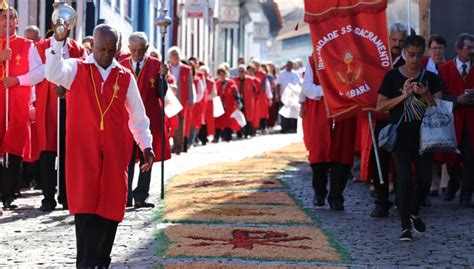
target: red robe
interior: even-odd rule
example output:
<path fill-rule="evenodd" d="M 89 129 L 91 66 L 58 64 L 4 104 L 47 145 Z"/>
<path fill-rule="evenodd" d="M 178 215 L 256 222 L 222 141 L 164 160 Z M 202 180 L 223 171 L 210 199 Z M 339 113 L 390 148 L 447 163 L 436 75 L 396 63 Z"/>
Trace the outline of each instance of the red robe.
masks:
<path fill-rule="evenodd" d="M 35 86 L 36 100 L 35 106 L 36 110 L 37 124 L 38 146 L 40 151 L 44 151 L 57 152 L 57 101 L 58 99 L 55 90 L 56 85 L 45 80 Z M 68 39 L 69 58 L 81 58 L 84 54 L 84 48 L 79 43 L 72 39 Z M 45 51 L 51 46 L 51 39 L 47 39 L 36 43 L 37 50 L 44 65 L 46 61 Z"/>
<path fill-rule="evenodd" d="M 335 123 L 332 129 L 333 120 L 327 118 L 327 113 L 323 97 L 319 100 L 314 100 L 307 98 L 305 104 L 305 117 L 303 125 L 306 146 L 309 150 L 309 164 L 331 162 L 336 162 L 349 165 L 353 163 L 355 140 L 354 132 L 356 128 L 356 121 L 354 117 L 342 120 Z M 311 65 L 312 63 L 314 83 L 319 84 L 315 70 L 314 61 L 309 60 Z"/>
<path fill-rule="evenodd" d="M 192 78 L 191 67 L 181 63 L 179 75 L 177 79 L 177 86 L 178 90 L 177 97 L 184 109 L 177 115 L 172 118 L 172 121 L 177 121 L 178 115 L 182 115 L 184 122 L 184 136 L 189 137 L 190 133 L 190 128 L 192 120 L 191 118 L 192 114 L 190 113 L 193 105 L 189 99 L 190 95 L 193 89 L 191 88 Z"/>
<path fill-rule="evenodd" d="M 16 86 L 9 89 L 9 119 L 8 132 L 6 129 L 6 90 L 3 86 L 3 83 L 0 83 L 0 144 L 1 142 L 0 154 L 8 153 L 23 157 L 25 142 L 29 135 L 29 114 L 31 91 L 31 86 Z M 21 37 L 14 35 L 10 37 L 10 49 L 12 50 L 11 59 L 9 63 L 10 76 L 16 76 L 23 75 L 29 72 L 29 50 L 31 46 L 31 41 Z M 2 81 L 5 76 L 6 68 L 6 62 L 0 62 Z M 6 48 L 6 39 L 0 39 L 0 52 Z"/>
<path fill-rule="evenodd" d="M 178 118 L 177 116 L 173 116 L 173 117 L 167 119 L 168 124 L 167 125 L 169 129 L 169 131 L 168 136 L 170 137 L 174 136 L 174 134 L 179 127 L 178 122 Z M 169 85 L 176 85 L 176 80 L 174 76 L 170 73 L 169 73 L 167 78 L 168 86 L 168 90 L 172 90 Z"/>
<path fill-rule="evenodd" d="M 215 135 L 215 128 L 216 130 L 215 123 L 215 119 L 213 113 L 214 113 L 213 104 L 212 100 L 207 100 L 207 96 L 208 95 L 212 92 L 215 84 L 215 82 L 211 77 L 207 77 L 209 78 L 206 78 L 206 82 L 207 94 L 204 98 L 206 98 L 205 120 L 207 127 L 207 134 L 210 135 Z"/>
<path fill-rule="evenodd" d="M 192 112 L 193 121 L 193 125 L 198 131 L 201 126 L 205 124 L 205 108 L 207 101 L 207 91 L 206 86 L 204 82 L 204 73 L 202 72 L 198 72 L 195 77 L 194 79 L 194 83 L 196 91 L 196 95 L 197 94 L 199 82 L 203 88 L 204 89 L 200 89 L 203 91 L 203 96 L 202 100 L 194 104 Z"/>
<path fill-rule="evenodd" d="M 266 92 L 266 88 L 267 76 L 264 72 L 260 71 L 256 72 L 256 76 L 261 82 L 261 87 L 258 95 L 256 100 L 258 111 L 259 119 L 259 123 L 261 119 L 269 119 L 269 104 Z"/>
<path fill-rule="evenodd" d="M 216 86 L 218 94 L 221 99 L 224 109 L 225 113 L 221 116 L 216 119 L 216 129 L 220 129 L 223 130 L 229 128 L 235 131 L 241 130 L 238 124 L 235 119 L 231 118 L 231 114 L 238 108 L 238 104 L 235 97 L 238 93 L 238 89 L 233 80 L 232 79 L 228 79 L 223 88 L 223 81 L 219 79 L 216 83 Z"/>
<path fill-rule="evenodd" d="M 253 78 L 249 76 L 245 76 L 243 86 L 242 88 L 240 80 L 238 77 L 233 79 L 235 83 L 239 89 L 240 95 L 243 101 L 244 105 L 244 110 L 243 112 L 246 118 L 247 122 L 252 122 L 254 117 L 255 105 L 257 86 L 254 79 Z"/>
<path fill-rule="evenodd" d="M 66 157 L 66 187 L 69 209 L 72 214 L 97 214 L 104 218 L 119 222 L 123 220 L 127 196 L 127 170 L 130 157 L 125 153 L 130 152 L 129 143 L 124 143 L 124 139 L 129 132 L 128 121 L 129 117 L 125 107 L 125 102 L 131 77 L 130 72 L 120 65 L 112 69 L 110 74 L 104 83 L 96 65 L 78 60 L 77 65 L 77 74 L 67 94 L 66 141 L 67 152 Z M 101 115 L 98 102 L 105 113 L 103 117 L 103 128 L 101 131 Z M 103 81 L 103 93 L 101 94 L 100 86 Z M 114 88 L 119 90 L 114 94 Z"/>
<path fill-rule="evenodd" d="M 256 88 L 254 98 L 254 107 L 253 114 L 251 120 L 253 128 L 259 128 L 260 126 L 260 121 L 262 108 L 259 100 L 261 95 L 265 93 L 262 92 L 262 80 L 255 76 L 253 78 L 255 82 Z"/>
<path fill-rule="evenodd" d="M 447 93 L 450 95 L 460 95 L 465 93 L 465 89 L 474 89 L 474 67 L 471 62 L 471 69 L 467 76 L 463 79 L 457 68 L 455 61 L 452 60 L 447 62 L 439 67 L 439 72 L 444 82 L 447 89 Z M 469 135 L 469 140 L 472 152 L 474 152 L 474 106 L 468 106 L 457 104 L 453 111 L 454 113 L 454 119 L 457 143 L 460 145 L 464 128 L 467 128 Z M 445 162 L 452 163 L 457 159 L 454 153 L 442 153 L 438 155 L 444 157 L 438 158 Z"/>
<path fill-rule="evenodd" d="M 150 119 L 150 128 L 153 138 L 153 150 L 156 156 L 155 161 L 167 160 L 171 158 L 167 122 L 167 118 L 165 115 L 165 133 L 164 156 L 161 155 L 163 145 L 162 144 L 162 111 L 163 103 L 159 97 L 157 88 L 158 86 L 158 78 L 160 71 L 161 65 L 160 61 L 152 57 L 147 57 L 141 69 L 139 74 L 135 74 L 131 63 L 132 59 L 130 57 L 123 60 L 121 63 L 125 68 L 129 69 L 136 79 L 140 93 L 145 109 L 147 117 Z M 134 142 L 131 132 L 129 132 L 130 145 L 129 148 L 132 148 Z"/>

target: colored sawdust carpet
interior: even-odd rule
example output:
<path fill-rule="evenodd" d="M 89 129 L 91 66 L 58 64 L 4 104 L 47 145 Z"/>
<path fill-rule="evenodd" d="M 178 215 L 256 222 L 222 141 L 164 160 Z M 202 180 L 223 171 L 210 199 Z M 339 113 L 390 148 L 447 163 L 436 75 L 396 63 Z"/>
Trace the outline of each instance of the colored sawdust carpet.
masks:
<path fill-rule="evenodd" d="M 164 206 L 160 209 L 159 218 L 163 222 L 179 224 L 167 226 L 157 233 L 160 255 L 175 260 L 166 264 L 165 268 L 314 268 L 330 268 L 319 266 L 334 265 L 348 260 L 349 255 L 337 242 L 334 238 L 321 230 L 318 226 L 318 221 L 313 213 L 303 209 L 298 201 L 291 197 L 290 190 L 279 180 L 295 163 L 307 161 L 305 146 L 301 143 L 236 162 L 216 164 L 186 172 L 174 178 L 168 183 Z M 261 267 L 246 265 L 235 261 L 231 264 L 198 260 L 203 259 L 244 259 L 250 261 L 262 261 Z M 282 262 L 302 262 L 310 265 L 295 266 L 283 265 L 272 266 L 264 264 L 271 261 Z M 185 259 L 184 263 L 175 259 Z"/>
<path fill-rule="evenodd" d="M 204 262 L 197 262 L 195 263 L 190 263 L 170 264 L 165 266 L 165 269 L 225 269 L 340 269 L 345 267 L 321 266 L 291 265 L 278 265 L 274 264 L 266 265 L 258 265 L 254 264 L 250 265 L 234 264 L 227 264 Z"/>
<path fill-rule="evenodd" d="M 167 228 L 164 235 L 168 238 L 170 244 L 166 252 L 166 256 L 173 257 L 218 257 L 249 258 L 269 260 L 314 261 L 336 262 L 340 260 L 340 254 L 331 246 L 327 237 L 321 230 L 315 227 L 271 227 L 261 228 L 239 227 L 221 227 L 198 225 L 175 225 Z"/>

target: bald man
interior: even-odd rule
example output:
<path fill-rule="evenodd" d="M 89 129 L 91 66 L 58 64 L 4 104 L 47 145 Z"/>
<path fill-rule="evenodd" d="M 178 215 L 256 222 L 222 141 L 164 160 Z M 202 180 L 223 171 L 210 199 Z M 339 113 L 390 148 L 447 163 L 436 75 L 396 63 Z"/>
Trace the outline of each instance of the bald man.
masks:
<path fill-rule="evenodd" d="M 94 37 L 93 54 L 84 59 L 65 59 L 61 58 L 63 46 L 61 42 L 46 51 L 46 79 L 64 87 L 67 91 L 68 112 L 66 118 L 67 133 L 66 138 L 66 182 L 69 210 L 75 217 L 77 252 L 76 263 L 78 267 L 107 268 L 111 261 L 110 256 L 118 224 L 123 220 L 127 196 L 127 168 L 130 150 L 124 138 L 130 130 L 144 155 L 145 163 L 141 168 L 143 172 L 151 169 L 155 157 L 152 148 L 152 138 L 149 128 L 150 121 L 147 117 L 134 76 L 113 58 L 117 54 L 119 33 L 111 25 L 101 24 L 94 29 Z M 60 89 L 58 95 L 65 94 Z"/>

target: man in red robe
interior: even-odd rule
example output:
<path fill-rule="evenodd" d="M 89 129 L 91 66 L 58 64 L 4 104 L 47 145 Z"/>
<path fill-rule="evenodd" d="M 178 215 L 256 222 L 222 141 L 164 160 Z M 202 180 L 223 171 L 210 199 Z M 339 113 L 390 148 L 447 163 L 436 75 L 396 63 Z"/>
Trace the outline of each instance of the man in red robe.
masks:
<path fill-rule="evenodd" d="M 67 98 L 68 111 L 66 121 L 67 128 L 66 143 L 68 150 L 66 154 L 66 181 L 69 209 L 75 218 L 77 254 L 76 263 L 78 267 L 108 268 L 111 261 L 110 256 L 118 224 L 123 220 L 127 197 L 127 170 L 130 154 L 129 143 L 125 140 L 130 130 L 144 154 L 146 162 L 141 168 L 143 172 L 150 170 L 155 158 L 152 148 L 150 126 L 134 76 L 114 59 L 117 49 L 118 31 L 106 24 L 95 26 L 93 53 L 84 60 L 76 59 L 62 59 L 62 45 L 58 44 L 46 51 L 46 79 L 67 89 Z M 59 96 L 65 92 L 58 90 Z"/>
<path fill-rule="evenodd" d="M 234 80 L 239 90 L 240 95 L 243 103 L 242 112 L 244 113 L 247 123 L 242 132 L 244 137 L 246 138 L 254 133 L 254 129 L 252 123 L 255 107 L 255 102 L 256 96 L 257 86 L 254 79 L 246 74 L 246 65 L 239 65 L 238 70 L 238 76 Z"/>
<path fill-rule="evenodd" d="M 446 154 L 449 169 L 450 179 L 446 193 L 445 200 L 450 201 L 454 199 L 457 189 L 461 180 L 461 186 L 460 201 L 461 205 L 468 207 L 473 207 L 472 199 L 472 195 L 474 187 L 474 86 L 474 69 L 473 65 L 474 55 L 474 36 L 470 34 L 461 34 L 458 38 L 456 45 L 457 57 L 440 66 L 439 71 L 447 89 L 447 96 L 444 98 L 454 102 L 454 118 L 456 134 L 456 138 L 461 152 L 460 158 L 456 158 L 451 154 Z"/>
<path fill-rule="evenodd" d="M 171 47 L 168 51 L 171 74 L 177 79 L 177 91 L 176 96 L 183 106 L 183 110 L 176 116 L 178 119 L 178 127 L 175 131 L 173 138 L 173 153 L 179 154 L 187 148 L 187 143 L 185 143 L 190 134 L 185 132 L 186 121 L 187 121 L 188 110 L 192 108 L 196 99 L 196 94 L 193 88 L 193 77 L 191 71 L 191 67 L 185 64 L 181 63 L 181 50 L 177 47 Z"/>
<path fill-rule="evenodd" d="M 18 24 L 18 19 L 16 10 L 10 6 L 10 19 L 7 18 L 7 10 L 0 9 L 0 66 L 2 83 L 0 83 L 0 153 L 4 158 L 4 165 L 1 182 L 2 201 L 5 209 L 13 209 L 17 207 L 12 204 L 20 175 L 21 164 L 25 145 L 29 132 L 29 116 L 31 93 L 31 86 L 41 81 L 43 75 L 40 69 L 41 61 L 33 43 L 29 40 L 16 35 L 15 30 Z M 6 125 L 6 89 L 9 88 L 8 105 L 8 129 Z M 10 30 L 10 40 L 8 49 L 6 42 L 7 26 Z M 6 78 L 6 68 L 7 60 L 9 65 L 9 76 Z M 5 164 L 8 159 L 8 165 Z"/>
<path fill-rule="evenodd" d="M 162 91 L 159 77 L 161 66 L 160 61 L 152 57 L 145 56 L 149 46 L 146 34 L 142 32 L 134 32 L 129 37 L 129 48 L 131 53 L 131 57 L 124 59 L 121 63 L 125 68 L 129 69 L 137 81 L 141 97 L 144 104 L 147 116 L 150 120 L 150 128 L 153 138 L 153 151 L 158 155 L 154 162 L 170 159 L 171 155 L 170 150 L 168 132 L 167 134 L 168 127 L 165 119 L 165 144 L 162 146 L 162 109 L 163 103 L 160 97 Z M 135 208 L 148 207 L 154 207 L 154 204 L 145 201 L 149 195 L 151 176 L 151 170 L 144 172 L 140 172 L 137 186 L 132 192 L 132 186 L 134 174 L 136 157 L 139 153 L 140 166 L 144 165 L 145 159 L 138 146 L 130 134 L 130 147 L 132 150 L 131 159 L 128 170 L 128 193 L 127 206 L 134 206 Z M 164 156 L 160 156 L 164 145 Z"/>
<path fill-rule="evenodd" d="M 258 116 L 257 120 L 259 124 L 259 128 L 265 133 L 266 132 L 267 122 L 269 118 L 269 107 L 273 98 L 271 91 L 270 83 L 267 77 L 267 74 L 263 71 L 261 67 L 260 62 L 254 59 L 252 62 L 254 65 L 256 70 L 255 75 L 261 82 L 261 90 L 258 95 L 256 99 L 256 106 L 258 110 L 259 110 L 257 114 Z"/>
<path fill-rule="evenodd" d="M 55 196 L 57 181 L 57 177 L 55 169 L 58 145 L 57 146 L 58 102 L 59 99 L 60 113 L 60 138 L 59 175 L 60 181 L 58 202 L 62 204 L 64 209 L 67 209 L 67 201 L 65 189 L 65 128 L 66 100 L 63 98 L 58 99 L 55 90 L 58 86 L 44 79 L 42 82 L 35 86 L 36 90 L 36 99 L 37 129 L 40 154 L 39 167 L 40 165 L 40 177 L 42 180 L 42 189 L 44 197 L 40 210 L 45 211 L 50 211 L 54 210 L 56 206 Z M 69 37 L 69 29 L 66 34 L 67 38 L 63 45 L 64 58 L 79 58 L 88 56 L 84 48 L 77 42 Z M 56 35 L 52 37 L 41 41 L 36 44 L 43 65 L 43 69 L 46 61 L 46 50 L 58 43 Z"/>
<path fill-rule="evenodd" d="M 315 194 L 313 202 L 315 206 L 324 206 L 326 197 L 332 210 L 344 210 L 344 198 L 343 194 L 353 161 L 354 151 L 355 137 L 353 133 L 356 127 L 356 121 L 354 117 L 335 122 L 327 117 L 323 94 L 323 90 L 319 84 L 317 77 L 314 58 L 310 57 L 305 73 L 303 85 L 303 93 L 306 97 L 303 116 L 304 136 L 305 144 L 309 151 L 309 160 L 313 173 L 313 186 Z M 330 170 L 331 172 L 329 196 L 326 188 L 328 173 Z"/>
<path fill-rule="evenodd" d="M 261 103 L 259 102 L 259 98 L 263 93 L 263 85 L 264 81 L 262 81 L 257 75 L 256 76 L 257 72 L 256 66 L 252 63 L 250 63 L 247 67 L 247 75 L 254 80 L 255 86 L 254 101 L 253 99 L 254 105 L 254 107 L 252 115 L 251 122 L 253 128 L 251 136 L 255 135 L 256 131 L 260 126 L 261 111 L 262 111 L 261 107 Z"/>

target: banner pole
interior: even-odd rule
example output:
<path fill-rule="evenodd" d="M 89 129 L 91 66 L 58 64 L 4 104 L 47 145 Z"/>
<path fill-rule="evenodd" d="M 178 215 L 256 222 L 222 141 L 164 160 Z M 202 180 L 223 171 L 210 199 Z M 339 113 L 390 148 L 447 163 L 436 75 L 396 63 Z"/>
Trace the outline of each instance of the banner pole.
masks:
<path fill-rule="evenodd" d="M 10 10 L 10 0 L 8 0 L 7 5 L 8 9 L 7 10 L 7 19 L 6 40 L 6 49 L 10 49 L 10 18 L 11 15 Z M 6 111 L 5 115 L 6 119 L 6 124 L 5 135 L 8 131 L 9 123 L 9 95 L 10 93 L 9 88 L 6 88 L 6 96 L 5 94 L 6 102 Z M 10 61 L 11 60 L 7 59 L 5 65 L 6 65 L 5 70 L 5 78 L 9 77 L 10 73 Z M 7 168 L 9 167 L 9 155 L 6 151 L 4 154 L 4 167 Z M 2 4 L 6 4 L 4 0 Z"/>
<path fill-rule="evenodd" d="M 376 140 L 373 123 L 372 118 L 372 112 L 370 111 L 369 110 L 368 115 L 370 129 L 373 145 L 375 156 L 377 168 L 377 171 L 379 176 L 380 184 L 384 184 L 384 181 L 381 166 L 379 154 L 378 150 L 378 146 Z"/>
<path fill-rule="evenodd" d="M 411 0 L 406 0 L 408 1 L 407 6 L 408 11 L 406 12 L 408 12 L 407 17 L 408 21 L 407 26 L 408 24 L 408 36 L 412 35 L 411 34 L 411 24 L 412 26 L 411 19 Z"/>

